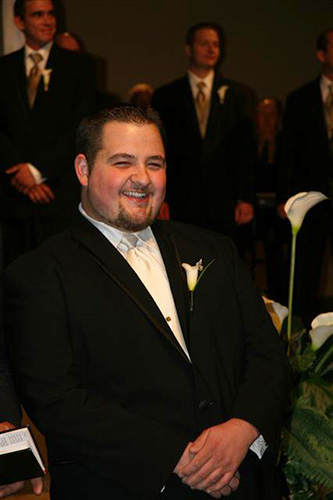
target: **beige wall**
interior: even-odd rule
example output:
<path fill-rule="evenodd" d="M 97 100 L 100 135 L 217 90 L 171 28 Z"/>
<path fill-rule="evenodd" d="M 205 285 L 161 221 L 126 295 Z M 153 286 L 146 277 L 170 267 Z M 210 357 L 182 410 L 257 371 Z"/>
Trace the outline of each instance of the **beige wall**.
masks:
<path fill-rule="evenodd" d="M 67 11 L 67 28 L 81 36 L 85 41 L 89 51 L 106 58 L 108 62 L 108 89 L 125 97 L 128 87 L 139 81 L 146 81 L 158 86 L 183 74 L 185 66 L 183 51 L 184 33 L 189 25 L 204 20 L 218 21 L 225 27 L 228 38 L 227 58 L 225 62 L 225 74 L 249 85 L 256 89 L 260 97 L 269 94 L 284 98 L 287 92 L 314 77 L 319 69 L 314 56 L 314 41 L 318 32 L 333 23 L 333 0 L 327 0 L 216 0 L 63 0 Z"/>

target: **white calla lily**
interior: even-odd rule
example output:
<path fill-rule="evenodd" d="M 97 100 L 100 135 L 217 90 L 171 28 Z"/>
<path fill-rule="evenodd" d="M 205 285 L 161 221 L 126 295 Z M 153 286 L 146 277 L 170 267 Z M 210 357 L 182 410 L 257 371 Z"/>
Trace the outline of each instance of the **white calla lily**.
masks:
<path fill-rule="evenodd" d="M 323 313 L 319 315 L 312 321 L 311 326 L 312 328 L 309 333 L 311 337 L 312 343 L 312 348 L 315 350 L 319 349 L 333 333 L 333 312 L 329 312 L 327 313 Z"/>
<path fill-rule="evenodd" d="M 198 281 L 198 277 L 199 269 L 201 272 L 202 268 L 202 259 L 201 259 L 193 266 L 187 263 L 183 263 L 182 266 L 185 269 L 186 273 L 187 283 L 189 291 L 193 292 L 194 291 Z"/>
<path fill-rule="evenodd" d="M 289 198 L 285 205 L 285 211 L 289 220 L 291 224 L 293 233 L 297 234 L 302 225 L 304 218 L 309 210 L 318 203 L 328 198 L 322 193 L 315 191 L 310 191 L 308 192 L 301 192 Z"/>
<path fill-rule="evenodd" d="M 279 303 L 269 299 L 268 298 L 263 296 L 263 300 L 265 304 L 267 310 L 271 317 L 273 323 L 278 332 L 280 333 L 281 331 L 284 319 L 288 316 L 288 308 Z"/>
<path fill-rule="evenodd" d="M 214 262 L 215 258 L 204 268 L 202 264 L 202 259 L 200 259 L 193 267 L 187 263 L 182 263 L 182 267 L 185 269 L 186 273 L 187 282 L 188 288 L 190 292 L 190 310 L 193 311 L 194 301 L 194 291 L 197 285 L 202 277 L 204 273 L 210 266 Z M 198 275 L 200 271 L 200 276 Z"/>

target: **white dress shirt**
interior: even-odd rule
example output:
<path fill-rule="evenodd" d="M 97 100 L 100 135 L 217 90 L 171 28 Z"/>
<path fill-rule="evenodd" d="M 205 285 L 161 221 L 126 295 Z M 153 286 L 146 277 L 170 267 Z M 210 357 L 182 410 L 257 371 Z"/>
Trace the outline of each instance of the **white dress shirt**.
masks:
<path fill-rule="evenodd" d="M 156 240 L 150 227 L 147 228 L 134 234 L 138 237 L 137 247 L 139 247 L 141 252 L 145 254 L 148 259 L 153 260 L 162 273 L 160 286 L 162 290 L 163 299 L 156 304 L 160 310 L 178 342 L 190 361 L 190 358 L 181 328 L 178 315 L 174 301 L 167 274 L 163 260 Z M 94 219 L 87 214 L 80 203 L 79 208 L 81 214 L 91 222 L 108 240 L 119 252 L 127 262 L 127 247 L 121 242 L 124 232 L 116 228 Z"/>

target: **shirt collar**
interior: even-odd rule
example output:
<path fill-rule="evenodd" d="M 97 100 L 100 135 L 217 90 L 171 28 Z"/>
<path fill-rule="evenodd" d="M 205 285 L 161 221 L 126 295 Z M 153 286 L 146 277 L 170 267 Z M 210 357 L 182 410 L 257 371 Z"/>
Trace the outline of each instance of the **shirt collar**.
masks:
<path fill-rule="evenodd" d="M 189 70 L 188 71 L 188 75 L 191 88 L 192 89 L 192 93 L 196 93 L 198 89 L 197 90 L 197 85 L 200 81 L 205 83 L 205 90 L 210 94 L 212 90 L 214 78 L 214 71 L 212 70 L 209 72 L 207 76 L 203 78 L 199 78 L 199 77 Z"/>
<path fill-rule="evenodd" d="M 87 214 L 80 202 L 79 207 L 80 213 L 102 233 L 115 248 L 118 248 L 123 236 L 124 232 L 114 227 L 100 221 L 96 220 Z M 139 232 L 134 233 L 139 239 L 138 245 L 148 245 L 152 249 L 156 249 L 157 244 L 151 228 L 150 226 Z"/>
<path fill-rule="evenodd" d="M 27 45 L 25 45 L 25 60 L 27 60 L 31 54 L 38 53 L 42 56 L 42 60 L 46 63 L 47 59 L 48 60 L 51 49 L 54 42 L 52 41 L 51 41 L 38 50 L 37 51 L 33 49 Z"/>

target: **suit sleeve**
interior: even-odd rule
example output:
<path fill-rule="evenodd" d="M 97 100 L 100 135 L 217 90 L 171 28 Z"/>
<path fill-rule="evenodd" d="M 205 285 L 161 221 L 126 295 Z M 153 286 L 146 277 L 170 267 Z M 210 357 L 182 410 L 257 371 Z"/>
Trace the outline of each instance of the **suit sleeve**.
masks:
<path fill-rule="evenodd" d="M 21 412 L 20 407 L 13 382 L 9 370 L 5 355 L 3 337 L 3 326 L 2 295 L 2 288 L 0 288 L 0 423 L 6 421 L 11 423 L 16 426 L 19 426 L 21 421 Z"/>
<path fill-rule="evenodd" d="M 236 251 L 231 245 L 232 252 L 226 257 L 229 261 L 235 293 L 238 301 L 240 314 L 242 319 L 244 334 L 244 363 L 243 374 L 233 402 L 230 417 L 240 418 L 249 422 L 257 428 L 264 437 L 271 451 L 276 452 L 286 409 L 289 399 L 289 391 L 291 383 L 291 372 L 287 357 L 281 340 L 270 319 L 263 302 Z"/>
<path fill-rule="evenodd" d="M 277 156 L 278 172 L 278 185 L 277 196 L 280 201 L 286 201 L 290 196 L 296 192 L 293 188 L 293 178 L 297 161 L 298 138 L 297 140 L 298 118 L 297 105 L 292 94 L 287 99 L 283 119 L 283 124 L 281 134 L 281 138 L 278 144 Z"/>
<path fill-rule="evenodd" d="M 45 271 L 41 279 L 21 271 L 7 275 L 6 282 L 6 330 L 11 346 L 11 356 L 19 390 L 26 409 L 50 443 L 54 443 L 67 453 L 68 458 L 90 469 L 97 475 L 121 484 L 140 499 L 156 498 L 172 472 L 189 439 L 185 436 L 155 421 L 125 409 L 120 402 L 111 398 L 106 399 L 85 381 L 85 376 L 73 356 L 73 340 L 71 336 L 71 319 L 67 313 L 65 295 L 61 282 L 53 270 Z M 86 356 L 82 339 L 82 357 Z"/>
<path fill-rule="evenodd" d="M 20 408 L 13 383 L 11 379 L 7 364 L 2 351 L 0 354 L 0 423 L 6 421 L 11 423 L 16 426 L 19 426 L 21 421 L 21 415 Z"/>

